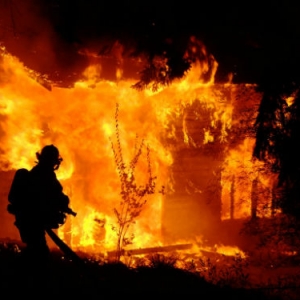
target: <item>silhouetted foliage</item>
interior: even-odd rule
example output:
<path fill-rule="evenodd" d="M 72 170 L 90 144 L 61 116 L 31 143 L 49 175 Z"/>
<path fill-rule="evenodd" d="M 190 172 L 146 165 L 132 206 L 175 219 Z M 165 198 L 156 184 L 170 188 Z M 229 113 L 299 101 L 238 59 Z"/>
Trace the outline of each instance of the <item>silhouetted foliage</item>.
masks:
<path fill-rule="evenodd" d="M 253 154 L 257 158 L 266 162 L 266 166 L 274 172 L 278 173 L 278 189 L 280 196 L 277 204 L 284 212 L 300 218 L 300 147 L 299 141 L 300 127 L 300 95 L 298 86 L 292 81 L 285 84 L 282 82 L 274 82 L 274 85 L 264 86 L 260 86 L 264 91 L 255 126 L 256 130 L 256 143 Z"/>
<path fill-rule="evenodd" d="M 252 288 L 235 288 L 222 284 L 210 282 L 199 274 L 175 267 L 175 259 L 156 255 L 150 258 L 153 263 L 149 266 L 142 266 L 135 268 L 130 268 L 120 262 L 106 263 L 84 257 L 84 268 L 79 267 L 71 261 L 64 258 L 57 252 L 52 252 L 52 258 L 48 265 L 32 267 L 28 270 L 24 268 L 18 245 L 6 243 L 0 243 L 0 263 L 1 267 L 0 278 L 0 285 L 3 295 L 8 295 L 14 298 L 30 296 L 38 299 L 42 292 L 47 291 L 48 298 L 59 299 L 63 297 L 74 298 L 91 298 L 95 299 L 100 296 L 119 297 L 131 297 L 140 299 L 142 295 L 149 296 L 155 296 L 159 295 L 174 298 L 179 295 L 190 298 L 197 296 L 201 299 L 230 299 L 234 300 L 287 299 L 279 297 L 280 293 L 276 293 L 276 297 L 267 295 L 268 290 Z M 227 280 L 233 274 L 232 280 L 241 274 L 234 269 L 240 270 L 239 263 L 236 268 L 229 268 L 228 272 L 222 273 L 222 280 Z M 271 289 L 285 289 L 286 282 L 280 281 L 281 285 L 275 286 Z M 213 263 L 205 262 L 205 267 L 213 268 Z M 207 271 L 214 277 L 215 269 Z"/>
<path fill-rule="evenodd" d="M 188 47 L 188 39 L 184 39 L 180 48 L 172 39 L 167 39 L 160 42 L 162 44 L 166 46 L 159 49 L 151 47 L 147 49 L 145 48 L 140 48 L 136 51 L 136 55 L 140 55 L 142 53 L 146 53 L 147 57 L 147 64 L 144 68 L 140 73 L 140 80 L 132 86 L 139 90 L 149 87 L 154 91 L 156 91 L 160 85 L 164 86 L 170 84 L 174 79 L 183 77 L 183 76 L 190 68 L 193 60 L 189 57 L 185 55 L 186 48 Z"/>
<path fill-rule="evenodd" d="M 152 168 L 150 160 L 150 149 L 147 147 L 146 159 L 148 167 L 147 174 L 148 177 L 146 181 L 143 185 L 139 184 L 136 175 L 136 168 L 143 151 L 144 145 L 143 139 L 139 145 L 136 142 L 135 152 L 133 157 L 127 165 L 124 160 L 120 137 L 118 118 L 119 106 L 117 105 L 115 114 L 116 130 L 116 146 L 111 142 L 120 181 L 121 185 L 121 193 L 120 191 L 121 198 L 119 208 L 114 208 L 114 212 L 117 218 L 117 222 L 118 226 L 112 228 L 116 233 L 118 238 L 117 242 L 116 259 L 119 260 L 123 254 L 124 247 L 132 243 L 134 238 L 134 234 L 128 236 L 128 229 L 134 224 L 137 217 L 139 216 L 145 205 L 147 200 L 147 196 L 154 194 L 156 187 L 156 178 L 152 174 Z"/>

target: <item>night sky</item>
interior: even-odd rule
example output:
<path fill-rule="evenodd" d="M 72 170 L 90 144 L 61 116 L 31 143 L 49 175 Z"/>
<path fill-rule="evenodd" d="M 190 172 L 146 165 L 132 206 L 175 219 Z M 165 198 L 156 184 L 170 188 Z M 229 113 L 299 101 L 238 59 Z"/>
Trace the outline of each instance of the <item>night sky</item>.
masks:
<path fill-rule="evenodd" d="M 114 41 L 118 40 L 128 49 L 134 47 L 137 52 L 155 54 L 164 52 L 168 41 L 172 41 L 171 47 L 180 53 L 186 46 L 189 37 L 193 35 L 200 39 L 206 46 L 209 52 L 215 57 L 219 64 L 217 80 L 226 80 L 228 72 L 234 73 L 234 82 L 257 82 L 266 77 L 281 78 L 288 76 L 288 73 L 298 73 L 300 47 L 299 43 L 300 29 L 298 18 L 300 10 L 299 6 L 292 1 L 231 1 L 216 2 L 212 1 L 186 1 L 178 2 L 153 0 L 148 2 L 135 0 L 119 3 L 114 1 L 80 0 L 69 1 L 65 0 L 1 0 L 0 8 L 6 15 L 6 24 L 3 17 L 0 23 L 0 38 L 11 52 L 15 52 L 29 67 L 47 72 L 51 57 L 40 59 L 39 64 L 30 57 L 30 53 L 35 51 L 35 58 L 46 54 L 37 47 L 32 51 L 33 43 L 28 43 L 25 47 L 22 37 L 27 36 L 28 40 L 34 37 L 48 36 L 55 58 L 55 64 L 57 68 L 66 70 L 65 75 L 73 70 L 73 65 L 85 65 L 86 61 L 78 55 L 78 49 L 91 47 L 103 55 Z M 8 26 L 12 27 L 9 33 L 3 29 Z"/>

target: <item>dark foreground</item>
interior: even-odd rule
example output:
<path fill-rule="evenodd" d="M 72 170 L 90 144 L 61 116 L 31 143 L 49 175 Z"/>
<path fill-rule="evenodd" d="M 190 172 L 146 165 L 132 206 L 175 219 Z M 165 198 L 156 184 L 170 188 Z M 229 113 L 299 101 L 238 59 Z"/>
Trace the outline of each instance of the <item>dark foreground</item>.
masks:
<path fill-rule="evenodd" d="M 167 264 L 161 263 L 150 266 L 141 266 L 137 268 L 130 268 L 121 263 L 102 263 L 88 259 L 83 259 L 80 264 L 64 259 L 60 252 L 52 252 L 50 261 L 46 263 L 28 263 L 28 261 L 24 260 L 16 245 L 4 243 L 0 245 L 0 287 L 3 293 L 13 299 L 20 297 L 28 296 L 32 298 L 39 297 L 50 299 L 65 297 L 94 297 L 108 296 L 112 297 L 121 296 L 129 296 L 134 298 L 141 297 L 160 296 L 158 295 L 173 297 L 180 295 L 187 299 L 188 296 L 199 296 L 199 299 L 214 299 L 218 297 L 222 297 L 222 299 L 253 299 L 257 300 L 262 299 L 280 299 L 280 298 L 268 296 L 265 291 L 244 289 L 235 289 L 228 287 L 222 287 L 208 283 L 200 276 L 191 272 L 176 268 Z"/>

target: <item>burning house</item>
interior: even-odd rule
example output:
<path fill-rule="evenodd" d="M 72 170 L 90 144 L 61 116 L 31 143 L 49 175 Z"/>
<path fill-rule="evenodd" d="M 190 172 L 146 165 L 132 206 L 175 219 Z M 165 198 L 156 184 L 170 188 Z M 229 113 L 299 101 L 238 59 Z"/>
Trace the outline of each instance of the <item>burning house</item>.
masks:
<path fill-rule="evenodd" d="M 60 75 L 52 72 L 52 78 L 39 72 L 38 63 L 31 52 L 31 65 L 37 66 L 34 70 L 27 67 L 3 45 L 0 51 L 0 153 L 1 184 L 0 237 L 19 239 L 13 225 L 13 218 L 6 211 L 7 195 L 14 172 L 19 168 L 31 168 L 35 162 L 35 154 L 46 144 L 53 144 L 58 147 L 64 160 L 57 174 L 71 200 L 71 207 L 78 213 L 76 218 L 68 218 L 67 222 L 59 231 L 59 236 L 73 248 L 96 253 L 114 250 L 117 238 L 114 229 L 118 226 L 114 210 L 120 206 L 120 185 L 113 147 L 119 141 L 123 158 L 127 166 L 131 164 L 142 140 L 150 148 L 149 154 L 144 147 L 134 168 L 137 185 L 144 185 L 149 175 L 149 164 L 158 191 L 164 186 L 164 193 L 155 193 L 149 196 L 143 209 L 128 233 L 134 235 L 133 248 L 157 247 L 187 243 L 211 237 L 212 242 L 231 243 L 232 239 L 224 240 L 224 229 L 231 222 L 260 217 L 268 218 L 276 214 L 275 195 L 276 177 L 263 164 L 252 156 L 255 139 L 254 125 L 262 95 L 256 91 L 255 84 L 233 84 L 229 75 L 227 82 L 214 82 L 218 64 L 214 58 L 196 38 L 191 38 L 190 49 L 195 55 L 192 65 L 182 78 L 174 80 L 169 84 L 142 89 L 133 88 L 139 78 L 137 74 L 143 67 L 143 58 L 122 57 L 122 44 L 116 42 L 108 56 L 81 49 L 78 62 L 80 67 L 72 69 L 62 82 Z M 167 67 L 162 59 L 158 58 L 157 63 L 163 75 Z M 47 42 L 39 40 L 38 47 L 48 54 Z M 88 64 L 81 73 L 76 72 L 83 67 L 82 61 Z M 47 65 L 48 61 L 44 56 L 39 63 Z"/>
<path fill-rule="evenodd" d="M 115 142 L 116 120 L 119 127 L 120 142 L 125 160 L 129 163 L 141 138 L 149 145 L 152 171 L 156 177 L 157 185 L 166 187 L 163 195 L 158 193 L 150 197 L 134 227 L 134 246 L 138 248 L 154 245 L 175 244 L 179 241 L 192 239 L 196 236 L 217 234 L 224 221 L 260 216 L 269 217 L 275 212 L 272 206 L 272 191 L 275 177 L 264 169 L 263 163 L 251 159 L 255 139 L 253 127 L 261 97 L 252 85 L 226 83 L 214 84 L 213 71 L 210 79 L 204 81 L 201 77 L 206 66 L 198 61 L 184 78 L 155 91 L 133 89 L 134 79 L 118 78 L 114 81 L 100 78 L 101 64 L 90 65 L 83 75 L 83 79 L 70 88 L 51 87 L 51 91 L 37 80 L 37 74 L 25 68 L 19 60 L 8 53 L 3 48 L 1 54 L 1 124 L 2 214 L 2 237 L 10 236 L 13 230 L 9 224 L 12 220 L 5 212 L 7 190 L 14 170 L 23 167 L 31 168 L 34 164 L 34 155 L 43 145 L 52 143 L 58 146 L 64 159 L 63 165 L 58 172 L 58 176 L 71 200 L 72 208 L 78 212 L 78 216 L 67 223 L 60 231 L 61 237 L 70 242 L 72 247 L 94 251 L 110 250 L 114 243 L 114 233 L 112 229 L 116 222 L 113 209 L 119 205 L 120 189 L 111 142 Z M 147 159 L 144 152 L 137 163 L 136 178 L 139 184 L 143 184 L 147 171 Z M 118 116 L 114 115 L 117 103 L 119 107 Z"/>

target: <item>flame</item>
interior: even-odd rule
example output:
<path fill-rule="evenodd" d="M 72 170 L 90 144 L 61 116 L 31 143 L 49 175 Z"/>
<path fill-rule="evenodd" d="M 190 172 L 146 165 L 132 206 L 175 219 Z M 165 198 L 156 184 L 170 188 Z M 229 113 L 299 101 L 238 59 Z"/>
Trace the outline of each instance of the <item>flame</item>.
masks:
<path fill-rule="evenodd" d="M 186 55 L 207 56 L 205 63 L 196 60 L 191 69 L 184 78 L 174 81 L 172 85 L 160 87 L 155 91 L 150 90 L 138 91 L 130 87 L 137 81 L 133 79 L 124 79 L 123 60 L 120 56 L 115 82 L 101 78 L 102 66 L 95 56 L 83 74 L 84 80 L 75 83 L 74 87 L 66 89 L 53 86 L 50 91 L 36 81 L 39 75 L 28 69 L 16 58 L 12 56 L 2 48 L 0 54 L 0 115 L 1 135 L 0 170 L 9 170 L 21 168 L 31 168 L 35 162 L 34 154 L 46 144 L 53 144 L 58 147 L 64 160 L 57 174 L 71 200 L 71 207 L 78 212 L 77 218 L 69 219 L 59 233 L 64 240 L 68 239 L 72 247 L 98 253 L 113 250 L 116 245 L 116 235 L 113 229 L 117 225 L 113 210 L 120 203 L 120 185 L 110 140 L 116 141 L 116 127 L 115 112 L 117 102 L 120 108 L 117 120 L 124 159 L 128 164 L 134 153 L 138 139 L 144 139 L 151 149 L 152 172 L 157 178 L 157 186 L 165 186 L 168 194 L 176 193 L 171 169 L 176 151 L 188 148 L 200 149 L 217 144 L 223 154 L 221 178 L 222 192 L 222 219 L 250 216 L 250 200 L 252 181 L 257 179 L 270 190 L 274 180 L 269 175 L 259 171 L 262 167 L 261 163 L 251 161 L 251 150 L 253 146 L 253 138 L 239 137 L 243 141 L 234 146 L 230 145 L 230 133 L 232 129 L 241 118 L 236 116 L 237 104 L 237 88 L 231 83 L 220 85 L 214 84 L 214 78 L 218 65 L 213 56 L 209 56 L 201 43 L 192 37 L 190 48 Z M 139 248 L 164 244 L 161 227 L 164 198 L 162 194 L 155 194 L 149 199 L 141 215 L 131 229 L 134 236 L 134 247 Z M 144 152 L 137 169 L 139 184 L 143 184 L 147 173 L 147 162 Z M 243 204 L 230 213 L 231 194 Z M 264 201 L 268 204 L 271 196 Z M 235 188 L 231 187 L 235 179 Z M 256 104 L 259 96 L 255 95 Z M 228 250 L 219 247 L 220 251 Z M 244 173 L 239 175 L 240 169 Z"/>
<path fill-rule="evenodd" d="M 234 256 L 238 255 L 242 258 L 246 258 L 248 256 L 244 253 L 246 252 L 241 251 L 238 247 L 222 245 L 222 244 L 220 245 L 215 245 L 216 252 L 223 255 L 228 256 Z"/>

